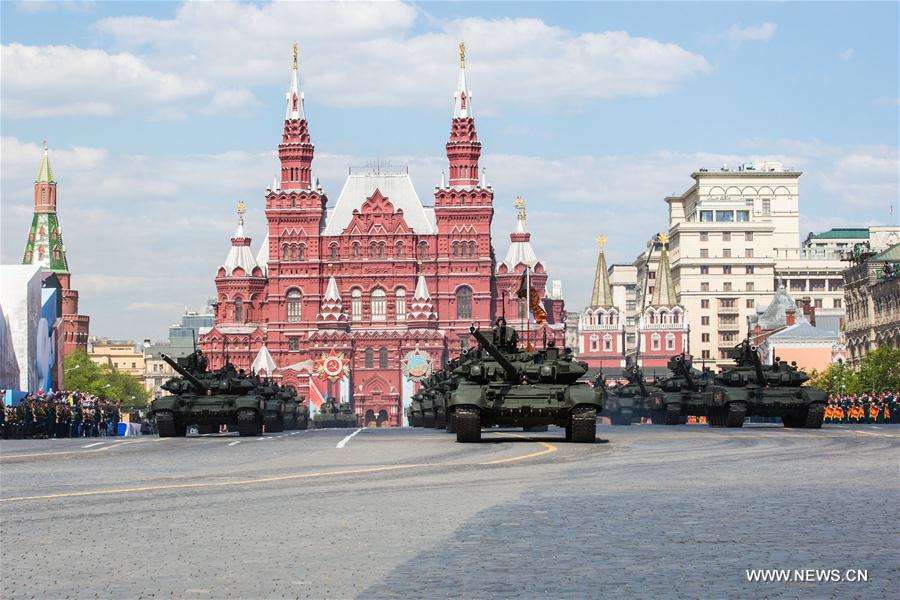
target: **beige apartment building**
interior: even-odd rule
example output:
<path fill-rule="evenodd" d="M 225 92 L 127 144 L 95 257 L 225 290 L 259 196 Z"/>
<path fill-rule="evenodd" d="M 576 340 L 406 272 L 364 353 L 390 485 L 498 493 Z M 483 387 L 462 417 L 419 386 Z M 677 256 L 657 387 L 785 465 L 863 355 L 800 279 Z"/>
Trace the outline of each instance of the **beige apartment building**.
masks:
<path fill-rule="evenodd" d="M 107 338 L 99 338 L 93 337 L 89 339 L 88 354 L 91 361 L 99 365 L 108 365 L 118 370 L 143 380 L 145 369 L 145 361 L 143 353 L 138 349 L 132 340 L 111 340 Z"/>

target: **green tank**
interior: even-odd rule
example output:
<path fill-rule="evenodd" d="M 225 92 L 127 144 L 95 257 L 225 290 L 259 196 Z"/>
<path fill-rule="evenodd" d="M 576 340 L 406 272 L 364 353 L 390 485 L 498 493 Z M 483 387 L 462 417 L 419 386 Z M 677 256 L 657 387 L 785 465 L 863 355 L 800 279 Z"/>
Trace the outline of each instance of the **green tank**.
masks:
<path fill-rule="evenodd" d="M 655 388 L 649 387 L 644 383 L 642 371 L 637 365 L 633 365 L 623 371 L 623 376 L 628 382 L 607 389 L 603 414 L 609 417 L 612 425 L 631 425 L 634 420 L 650 416 L 650 396 L 655 392 Z"/>
<path fill-rule="evenodd" d="M 794 366 L 777 360 L 775 365 L 763 367 L 757 348 L 746 340 L 732 350 L 735 366 L 723 370 L 708 384 L 703 394 L 706 407 L 708 424 L 714 427 L 742 427 L 747 416 L 780 417 L 786 427 L 808 428 L 817 429 L 822 427 L 827 396 L 826 391 L 802 385 L 809 380 L 807 375 Z"/>
<path fill-rule="evenodd" d="M 304 430 L 308 429 L 309 423 L 309 410 L 305 402 L 305 396 L 297 396 L 296 391 L 292 386 L 282 386 L 279 390 L 281 398 L 284 403 L 284 430 Z"/>
<path fill-rule="evenodd" d="M 314 429 L 337 428 L 358 428 L 358 419 L 349 403 L 339 403 L 332 399 L 324 401 L 316 413 L 313 418 Z"/>
<path fill-rule="evenodd" d="M 706 417 L 706 405 L 703 393 L 709 381 L 709 374 L 701 372 L 693 368 L 691 355 L 682 353 L 669 359 L 667 366 L 672 375 L 655 383 L 656 388 L 649 399 L 652 423 L 656 425 L 674 425 L 686 423 L 689 416 Z"/>
<path fill-rule="evenodd" d="M 596 434 L 596 416 L 602 408 L 602 392 L 597 392 L 586 383 L 577 382 L 587 371 L 586 363 L 575 361 L 569 351 L 561 352 L 553 344 L 538 352 L 526 352 L 517 347 L 517 333 L 501 319 L 488 338 L 474 326 L 469 331 L 479 344 L 474 357 L 459 369 L 461 377 L 456 389 L 450 393 L 447 409 L 455 419 L 457 442 L 480 442 L 482 427 L 500 426 L 529 428 L 554 424 L 565 428 L 567 441 L 594 443 Z"/>
<path fill-rule="evenodd" d="M 417 391 L 411 398 L 410 404 L 407 408 L 407 416 L 410 426 L 415 427 L 424 427 L 423 404 L 423 398 L 421 393 Z"/>
<path fill-rule="evenodd" d="M 255 376 L 249 376 L 238 370 L 230 363 L 217 370 L 207 372 L 202 354 L 196 352 L 186 358 L 176 361 L 165 354 L 160 355 L 180 376 L 171 378 L 160 387 L 173 395 L 157 397 L 151 404 L 150 413 L 156 421 L 160 437 L 180 437 L 185 435 L 188 427 L 196 425 L 200 434 L 218 432 L 221 426 L 225 424 L 229 431 L 238 431 L 241 436 L 254 436 L 266 432 L 283 431 L 284 403 L 272 387 L 265 385 Z"/>
<path fill-rule="evenodd" d="M 422 399 L 422 411 L 423 415 L 422 422 L 422 426 L 426 428 L 435 428 L 437 425 L 437 412 L 434 400 L 435 392 L 433 386 L 434 384 L 433 375 L 422 381 L 422 385 L 419 391 Z"/>

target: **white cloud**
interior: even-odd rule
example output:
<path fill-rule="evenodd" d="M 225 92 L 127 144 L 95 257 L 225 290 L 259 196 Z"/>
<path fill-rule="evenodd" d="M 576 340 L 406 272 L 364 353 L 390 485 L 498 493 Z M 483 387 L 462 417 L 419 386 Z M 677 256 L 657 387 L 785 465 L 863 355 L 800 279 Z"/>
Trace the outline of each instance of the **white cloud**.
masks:
<path fill-rule="evenodd" d="M 16 43 L 2 46 L 2 62 L 3 112 L 5 116 L 22 118 L 77 115 L 109 115 L 129 109 L 176 102 L 194 97 L 205 92 L 207 87 L 203 82 L 156 70 L 148 66 L 142 58 L 129 53 L 110 54 L 102 50 L 85 49 L 69 46 L 27 46 Z"/>
<path fill-rule="evenodd" d="M 759 24 L 746 26 L 732 25 L 727 30 L 711 36 L 707 36 L 708 41 L 728 43 L 732 48 L 737 48 L 747 42 L 766 42 L 774 35 L 777 29 L 777 25 L 770 22 L 764 22 Z"/>
<path fill-rule="evenodd" d="M 875 106 L 882 107 L 895 107 L 900 106 L 900 97 L 879 97 L 874 100 L 873 103 Z"/>
<path fill-rule="evenodd" d="M 855 51 L 852 47 L 845 50 L 838 55 L 841 60 L 848 61 L 853 59 L 855 55 Z"/>
<path fill-rule="evenodd" d="M 617 31 L 577 33 L 534 19 L 417 19 L 418 9 L 405 3 L 272 3 L 260 5 L 228 2 L 182 4 L 173 18 L 116 17 L 99 20 L 95 29 L 112 39 L 112 50 L 13 44 L 3 46 L 3 113 L 10 117 L 44 117 L 54 115 L 114 115 L 142 110 L 150 120 L 182 119 L 194 112 L 246 116 L 260 105 L 252 89 L 257 86 L 287 85 L 291 43 L 299 39 L 306 96 L 336 106 L 447 106 L 456 78 L 458 40 L 467 41 L 470 84 L 485 104 L 477 106 L 485 115 L 505 105 L 539 106 L 551 103 L 581 103 L 599 98 L 662 95 L 688 80 L 713 71 L 706 59 L 674 44 Z M 47 102 L 47 89 L 65 90 Z"/>

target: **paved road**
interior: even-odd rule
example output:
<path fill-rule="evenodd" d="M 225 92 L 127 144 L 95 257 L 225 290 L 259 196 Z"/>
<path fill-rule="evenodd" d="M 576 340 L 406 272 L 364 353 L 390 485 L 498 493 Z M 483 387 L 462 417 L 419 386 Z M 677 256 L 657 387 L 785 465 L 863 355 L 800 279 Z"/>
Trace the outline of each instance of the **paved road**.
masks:
<path fill-rule="evenodd" d="M 817 432 L 758 426 L 731 431 L 700 426 L 600 428 L 601 444 L 566 445 L 558 429 L 545 434 L 490 433 L 481 445 L 459 445 L 447 434 L 426 430 L 363 430 L 345 442 L 350 430 L 289 432 L 247 439 L 226 435 L 173 439 L 0 441 L 0 595 L 4 598 L 281 598 L 420 597 L 431 598 L 732 597 L 897 598 L 900 587 L 900 427 L 829 427 Z M 868 569 L 866 583 L 747 583 L 745 569 Z"/>

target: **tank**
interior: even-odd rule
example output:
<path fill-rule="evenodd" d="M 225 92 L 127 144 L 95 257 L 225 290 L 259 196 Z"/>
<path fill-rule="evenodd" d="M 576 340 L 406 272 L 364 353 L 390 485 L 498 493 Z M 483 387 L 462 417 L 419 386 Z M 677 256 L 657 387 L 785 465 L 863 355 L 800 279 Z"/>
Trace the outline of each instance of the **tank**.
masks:
<path fill-rule="evenodd" d="M 283 386 L 278 390 L 284 405 L 284 430 L 304 430 L 308 429 L 309 423 L 309 409 L 305 402 L 306 398 L 303 396 L 297 396 L 296 391 L 292 386 Z"/>
<path fill-rule="evenodd" d="M 419 391 L 422 399 L 422 426 L 426 428 L 435 428 L 437 421 L 437 413 L 435 409 L 434 400 L 433 375 L 422 381 L 422 385 Z"/>
<path fill-rule="evenodd" d="M 707 386 L 703 393 L 709 426 L 718 427 L 742 427 L 747 416 L 780 417 L 785 427 L 818 429 L 822 427 L 827 396 L 826 391 L 802 385 L 810 378 L 795 366 L 776 360 L 774 365 L 763 367 L 757 348 L 747 340 L 733 348 L 732 355 L 736 365 L 722 370 Z"/>
<path fill-rule="evenodd" d="M 284 404 L 273 387 L 265 384 L 254 376 L 249 376 L 238 370 L 230 362 L 219 370 L 207 371 L 201 353 L 197 352 L 177 361 L 164 354 L 160 355 L 179 375 L 168 380 L 161 387 L 172 394 L 154 399 L 150 407 L 151 418 L 155 418 L 160 437 L 184 437 L 189 426 L 196 425 L 200 434 L 218 432 L 223 424 L 230 431 L 238 431 L 241 436 L 254 436 L 266 432 L 283 431 Z"/>
<path fill-rule="evenodd" d="M 538 352 L 527 352 L 518 348 L 516 331 L 500 321 L 487 337 L 473 325 L 469 331 L 479 345 L 474 357 L 459 369 L 460 379 L 456 389 L 450 393 L 447 408 L 455 420 L 457 442 L 480 442 L 482 427 L 500 426 L 530 428 L 554 424 L 565 428 L 567 441 L 594 443 L 596 434 L 596 417 L 602 408 L 602 392 L 579 380 L 587 373 L 587 364 L 573 359 L 570 350 L 562 351 L 551 345 Z"/>
<path fill-rule="evenodd" d="M 423 397 L 421 393 L 417 391 L 411 398 L 411 402 L 407 409 L 407 415 L 410 426 L 415 427 L 424 427 L 423 406 Z"/>
<path fill-rule="evenodd" d="M 656 390 L 647 386 L 644 382 L 643 371 L 636 365 L 632 365 L 623 371 L 623 377 L 628 380 L 624 383 L 606 389 L 606 400 L 604 404 L 604 415 L 609 417 L 612 425 L 631 425 L 634 420 L 651 416 L 650 403 L 650 397 Z"/>
<path fill-rule="evenodd" d="M 699 371 L 693 368 L 691 354 L 681 353 L 670 358 L 667 365 L 672 375 L 655 383 L 655 390 L 649 398 L 652 423 L 656 425 L 674 425 L 686 423 L 689 416 L 706 417 L 706 405 L 703 393 L 709 381 L 709 373 Z"/>
<path fill-rule="evenodd" d="M 313 418 L 314 429 L 337 428 L 358 428 L 358 419 L 349 403 L 339 403 L 333 399 L 327 399 L 319 408 Z"/>

